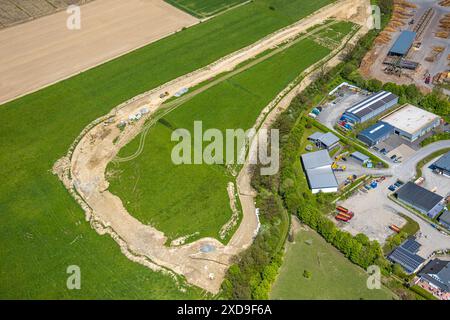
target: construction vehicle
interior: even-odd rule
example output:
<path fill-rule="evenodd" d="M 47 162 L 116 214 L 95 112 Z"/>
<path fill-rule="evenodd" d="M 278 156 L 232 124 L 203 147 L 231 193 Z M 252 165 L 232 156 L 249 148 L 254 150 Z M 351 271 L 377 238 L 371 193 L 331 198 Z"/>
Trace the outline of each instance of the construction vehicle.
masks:
<path fill-rule="evenodd" d="M 341 166 L 339 165 L 335 162 L 332 165 L 332 170 L 335 171 L 342 172 L 346 170 L 346 166 L 344 165 Z"/>
<path fill-rule="evenodd" d="M 401 231 L 399 227 L 395 225 L 390 225 L 390 226 L 389 228 L 395 232 L 397 233 L 401 233 L 399 232 Z"/>
<path fill-rule="evenodd" d="M 158 96 L 162 99 L 169 95 L 169 92 L 165 91 L 167 92 L 165 92 L 159 95 L 161 96 Z"/>
<path fill-rule="evenodd" d="M 335 157 L 336 162 L 341 160 L 342 159 L 347 155 L 349 154 L 349 152 L 345 152 L 343 153 L 342 153 Z"/>

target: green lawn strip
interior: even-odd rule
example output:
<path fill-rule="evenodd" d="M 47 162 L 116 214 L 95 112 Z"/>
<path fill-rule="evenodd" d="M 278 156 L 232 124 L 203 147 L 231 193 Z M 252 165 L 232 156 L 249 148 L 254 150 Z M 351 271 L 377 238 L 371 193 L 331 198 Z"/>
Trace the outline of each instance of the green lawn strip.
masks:
<path fill-rule="evenodd" d="M 172 279 L 126 259 L 115 242 L 108 236 L 99 237 L 84 220 L 84 214 L 80 207 L 69 195 L 57 178 L 51 174 L 51 169 L 56 160 L 65 154 L 70 145 L 88 123 L 103 115 L 122 102 L 159 85 L 204 66 L 314 12 L 318 8 L 331 2 L 326 0 L 316 2 L 271 0 L 277 7 L 276 13 L 266 7 L 269 1 L 262 0 L 225 13 L 217 17 L 154 43 L 66 80 L 16 100 L 0 106 L 0 119 L 7 119 L 0 127 L 0 178 L 2 182 L 0 193 L 0 209 L 2 220 L 0 240 L 4 245 L 0 253 L 1 266 L 0 281 L 0 298 L 170 298 L 198 298 L 202 296 L 195 288 L 181 294 Z M 85 280 L 80 291 L 67 289 L 65 283 L 67 278 L 66 269 L 69 264 L 80 265 Z"/>
<path fill-rule="evenodd" d="M 242 3 L 246 2 L 248 0 L 210 0 L 206 1 L 202 0 L 165 0 L 165 1 L 178 8 L 196 17 L 201 18 L 205 18 L 213 15 L 233 7 Z"/>
<path fill-rule="evenodd" d="M 450 151 L 450 148 L 444 148 L 446 149 L 442 149 L 435 152 L 426 157 L 419 162 L 418 163 L 416 167 L 416 177 L 422 177 L 422 167 L 429 162 L 435 158 L 439 157 L 439 156 L 444 154 Z"/>
<path fill-rule="evenodd" d="M 418 294 L 424 298 L 428 300 L 439 300 L 439 299 L 429 292 L 423 288 L 418 285 L 414 285 L 409 288 L 414 292 Z"/>
<path fill-rule="evenodd" d="M 200 232 L 189 241 L 206 236 L 218 237 L 218 230 L 227 222 L 231 215 L 226 187 L 227 183 L 234 180 L 223 165 L 174 165 L 171 159 L 171 152 L 177 142 L 170 142 L 171 128 L 184 128 L 192 132 L 194 120 L 202 120 L 203 129 L 216 128 L 223 132 L 227 129 L 241 128 L 245 130 L 251 128 L 262 109 L 285 87 L 305 69 L 328 54 L 329 50 L 318 45 L 309 39 L 304 39 L 295 45 L 259 64 L 220 83 L 197 95 L 164 117 L 165 126 L 159 122 L 149 131 L 145 148 L 142 154 L 133 161 L 110 165 L 111 170 L 119 170 L 122 174 L 111 181 L 111 191 L 123 199 L 127 208 L 136 218 L 145 223 L 150 223 L 163 232 L 171 239 Z M 133 153 L 137 148 L 140 139 L 135 139 L 122 149 L 118 156 L 126 156 Z"/>
<path fill-rule="evenodd" d="M 300 230 L 295 238 L 295 243 L 288 243 L 285 256 L 284 261 L 277 279 L 272 288 L 270 299 L 342 299 L 346 300 L 373 299 L 392 299 L 393 297 L 389 290 L 384 287 L 379 290 L 369 290 L 366 283 L 368 275 L 364 270 L 353 264 L 335 248 L 327 242 L 314 231 Z M 304 277 L 305 270 L 311 273 L 311 277 L 308 279 Z M 311 241 L 311 244 L 306 243 Z"/>

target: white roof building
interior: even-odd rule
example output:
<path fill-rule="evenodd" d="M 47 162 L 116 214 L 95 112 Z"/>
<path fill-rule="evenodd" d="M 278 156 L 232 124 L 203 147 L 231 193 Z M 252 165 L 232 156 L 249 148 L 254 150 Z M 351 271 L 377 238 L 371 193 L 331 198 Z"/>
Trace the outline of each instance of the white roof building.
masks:
<path fill-rule="evenodd" d="M 440 124 L 440 117 L 432 113 L 412 105 L 406 104 L 400 109 L 382 118 L 382 121 L 389 124 L 395 128 L 394 133 L 404 137 L 412 141 L 414 141 L 421 136 L 425 134 Z"/>

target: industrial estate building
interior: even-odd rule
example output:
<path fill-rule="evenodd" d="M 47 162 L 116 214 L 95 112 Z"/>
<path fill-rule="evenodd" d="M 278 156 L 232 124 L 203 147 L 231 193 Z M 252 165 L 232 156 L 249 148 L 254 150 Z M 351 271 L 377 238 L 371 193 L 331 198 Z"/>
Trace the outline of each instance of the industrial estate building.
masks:
<path fill-rule="evenodd" d="M 396 193 L 399 200 L 432 218 L 433 218 L 444 209 L 443 201 L 443 197 L 424 188 L 412 182 L 408 182 L 402 187 Z"/>
<path fill-rule="evenodd" d="M 387 257 L 391 262 L 396 263 L 403 267 L 404 270 L 409 274 L 415 273 L 421 268 L 425 261 L 425 259 L 416 254 L 422 246 L 413 238 L 408 239 L 390 253 Z"/>
<path fill-rule="evenodd" d="M 370 157 L 361 153 L 362 152 L 357 151 L 355 152 L 353 152 L 350 156 L 355 159 L 365 164 L 370 161 Z"/>
<path fill-rule="evenodd" d="M 332 165 L 332 161 L 327 151 L 325 150 L 320 150 L 320 151 L 303 154 L 301 157 L 302 164 L 306 174 L 309 186 L 313 194 L 314 193 L 322 192 L 326 193 L 333 192 L 337 192 L 338 188 L 338 183 L 331 166 Z"/>
<path fill-rule="evenodd" d="M 316 132 L 310 136 L 309 135 L 308 140 L 313 141 L 316 145 L 317 147 L 322 148 L 329 150 L 333 149 L 339 145 L 339 141 L 340 139 L 332 133 L 330 132 L 326 133 Z"/>
<path fill-rule="evenodd" d="M 431 169 L 440 174 L 442 174 L 448 177 L 450 177 L 450 151 L 449 151 L 440 158 L 434 163 L 431 165 Z"/>
<path fill-rule="evenodd" d="M 441 298 L 449 298 L 448 294 L 450 293 L 450 261 L 446 261 L 438 259 L 435 259 L 431 261 L 422 269 L 418 275 L 419 279 L 418 281 L 426 283 L 434 294 Z"/>
<path fill-rule="evenodd" d="M 369 97 L 347 109 L 342 117 L 348 121 L 352 123 L 362 123 L 371 119 L 387 110 L 397 104 L 399 99 L 398 96 L 386 91 L 380 91 L 369 96 Z"/>
<path fill-rule="evenodd" d="M 441 215 L 438 219 L 441 224 L 446 228 L 450 230 L 450 213 L 449 211 L 445 211 L 445 212 L 441 214 Z"/>
<path fill-rule="evenodd" d="M 409 104 L 406 104 L 400 109 L 392 113 L 381 119 L 385 123 L 389 124 L 395 128 L 394 133 L 412 142 L 429 132 L 440 125 L 441 118 L 434 114 Z"/>
<path fill-rule="evenodd" d="M 394 131 L 394 127 L 386 123 L 380 122 L 373 125 L 366 129 L 360 132 L 357 137 L 359 140 L 363 142 L 370 147 L 375 145 L 387 139 L 392 135 Z"/>
<path fill-rule="evenodd" d="M 395 42 L 391 48 L 388 53 L 389 56 L 393 56 L 406 57 L 414 42 L 416 37 L 416 32 L 410 31 L 404 30 L 406 31 L 402 31 L 400 35 Z"/>

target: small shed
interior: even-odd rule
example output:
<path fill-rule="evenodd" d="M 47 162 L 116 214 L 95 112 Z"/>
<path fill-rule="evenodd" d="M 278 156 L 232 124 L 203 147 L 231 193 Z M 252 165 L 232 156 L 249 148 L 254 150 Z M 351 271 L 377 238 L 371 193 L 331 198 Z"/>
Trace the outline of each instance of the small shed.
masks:
<path fill-rule="evenodd" d="M 357 151 L 353 153 L 352 152 L 351 157 L 365 164 L 370 161 L 370 157 L 367 156 L 358 151 Z"/>

